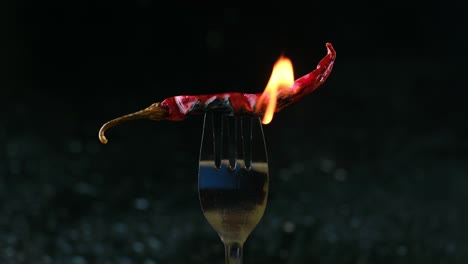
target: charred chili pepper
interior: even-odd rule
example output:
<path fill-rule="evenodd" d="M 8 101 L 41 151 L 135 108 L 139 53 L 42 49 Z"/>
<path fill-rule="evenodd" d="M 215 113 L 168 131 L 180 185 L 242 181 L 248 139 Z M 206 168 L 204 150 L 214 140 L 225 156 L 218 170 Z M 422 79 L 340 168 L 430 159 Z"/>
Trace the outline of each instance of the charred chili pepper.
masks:
<path fill-rule="evenodd" d="M 130 120 L 141 119 L 179 121 L 183 120 L 190 114 L 197 114 L 209 111 L 219 111 L 234 115 L 262 115 L 264 111 L 263 107 L 258 107 L 258 103 L 262 93 L 253 94 L 245 93 L 221 93 L 219 94 L 197 95 L 181 95 L 167 98 L 160 102 L 155 103 L 144 109 L 137 112 L 125 115 L 112 120 L 104 124 L 99 131 L 99 139 L 104 145 L 108 141 L 104 134 L 107 129 L 114 126 Z M 277 103 L 275 112 L 278 112 L 290 105 L 298 101 L 304 96 L 312 92 L 325 82 L 331 71 L 336 57 L 336 53 L 331 43 L 326 43 L 327 55 L 321 60 L 313 71 L 295 80 L 292 86 L 287 89 L 281 89 L 277 91 Z"/>

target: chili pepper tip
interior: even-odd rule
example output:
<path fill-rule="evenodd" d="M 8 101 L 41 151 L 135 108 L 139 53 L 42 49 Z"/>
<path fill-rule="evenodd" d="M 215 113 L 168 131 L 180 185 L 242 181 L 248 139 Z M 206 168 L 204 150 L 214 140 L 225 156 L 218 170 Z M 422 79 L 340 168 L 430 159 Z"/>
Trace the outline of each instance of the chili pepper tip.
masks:
<path fill-rule="evenodd" d="M 336 57 L 336 53 L 331 43 L 327 42 L 326 44 L 327 52 L 328 55 L 332 55 L 333 59 Z"/>

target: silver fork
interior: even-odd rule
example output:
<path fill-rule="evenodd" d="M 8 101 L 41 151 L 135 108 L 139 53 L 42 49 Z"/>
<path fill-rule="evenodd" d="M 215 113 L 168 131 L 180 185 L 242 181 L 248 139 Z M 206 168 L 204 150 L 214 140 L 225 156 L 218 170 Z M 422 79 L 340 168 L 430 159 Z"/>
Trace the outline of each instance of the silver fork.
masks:
<path fill-rule="evenodd" d="M 264 136 L 260 118 L 248 116 L 239 117 L 218 113 L 205 113 L 199 163 L 198 188 L 200 203 L 205 217 L 220 237 L 225 246 L 226 264 L 242 263 L 243 253 L 243 246 L 246 240 L 263 216 L 266 206 L 268 194 L 268 164 Z"/>

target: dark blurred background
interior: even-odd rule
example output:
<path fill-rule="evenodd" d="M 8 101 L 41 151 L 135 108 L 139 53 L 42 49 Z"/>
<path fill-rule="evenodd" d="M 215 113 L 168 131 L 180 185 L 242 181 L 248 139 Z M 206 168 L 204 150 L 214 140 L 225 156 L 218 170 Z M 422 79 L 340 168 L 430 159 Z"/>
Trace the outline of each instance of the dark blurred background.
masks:
<path fill-rule="evenodd" d="M 466 12 L 462 3 L 431 1 L 411 4 L 403 1 L 337 3 L 324 1 L 260 5 L 248 8 L 192 7 L 166 7 L 153 0 L 118 2 L 109 1 L 37 1 L 33 3 L 5 1 L 1 8 L 0 177 L 0 263 L 143 264 L 176 263 L 224 263 L 224 249 L 220 240 L 205 220 L 199 206 L 197 191 L 197 164 L 203 116 L 194 116 L 183 122 L 136 121 L 108 131 L 108 145 L 99 144 L 97 133 L 102 123 L 120 115 L 138 110 L 169 96 L 230 91 L 259 92 L 264 89 L 275 61 L 281 53 L 292 59 L 296 78 L 310 72 L 326 53 L 325 42 L 332 42 L 337 52 L 335 67 L 324 85 L 295 105 L 279 113 L 264 129 L 270 162 L 270 196 L 265 216 L 245 244 L 245 263 L 385 264 L 390 263 L 468 263 L 468 157 L 467 88 L 461 77 L 466 74 Z"/>

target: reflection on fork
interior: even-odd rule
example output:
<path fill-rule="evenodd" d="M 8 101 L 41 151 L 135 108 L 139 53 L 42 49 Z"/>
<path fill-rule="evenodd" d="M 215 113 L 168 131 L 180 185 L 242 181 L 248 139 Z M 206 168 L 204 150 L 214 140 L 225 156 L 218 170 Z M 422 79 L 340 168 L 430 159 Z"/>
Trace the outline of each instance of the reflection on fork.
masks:
<path fill-rule="evenodd" d="M 268 192 L 268 167 L 266 150 L 261 123 L 259 117 L 241 117 L 229 116 L 217 113 L 209 113 L 205 115 L 199 165 L 199 178 L 198 187 L 201 206 L 207 220 L 219 235 L 226 248 L 226 263 L 242 263 L 242 246 L 262 217 L 266 207 Z"/>

